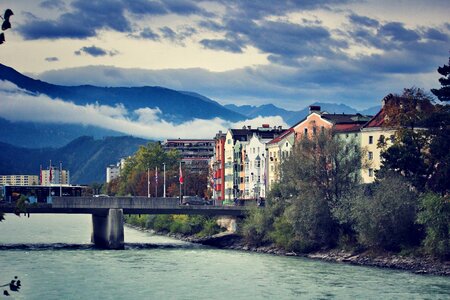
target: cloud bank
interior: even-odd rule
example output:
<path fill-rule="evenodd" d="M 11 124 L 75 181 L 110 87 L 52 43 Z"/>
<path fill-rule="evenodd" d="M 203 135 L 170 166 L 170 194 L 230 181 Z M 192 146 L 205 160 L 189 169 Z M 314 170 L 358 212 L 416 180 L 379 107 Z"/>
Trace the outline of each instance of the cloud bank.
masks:
<path fill-rule="evenodd" d="M 259 117 L 254 119 L 238 122 L 231 122 L 216 118 L 211 120 L 197 119 L 176 125 L 161 118 L 161 113 L 160 109 L 141 108 L 131 112 L 127 111 L 123 105 L 119 104 L 113 107 L 96 103 L 89 104 L 82 106 L 59 99 L 52 99 L 45 95 L 35 95 L 20 89 L 12 83 L 5 81 L 0 81 L 0 117 L 12 121 L 23 121 L 45 123 L 56 123 L 89 125 L 112 130 L 126 134 L 148 139 L 185 138 L 213 138 L 216 133 L 220 131 L 224 132 L 229 128 L 240 128 L 245 125 L 256 127 L 266 124 L 287 127 L 286 123 L 279 116 L 273 117 Z M 138 117 L 133 120 L 132 115 L 136 115 Z"/>

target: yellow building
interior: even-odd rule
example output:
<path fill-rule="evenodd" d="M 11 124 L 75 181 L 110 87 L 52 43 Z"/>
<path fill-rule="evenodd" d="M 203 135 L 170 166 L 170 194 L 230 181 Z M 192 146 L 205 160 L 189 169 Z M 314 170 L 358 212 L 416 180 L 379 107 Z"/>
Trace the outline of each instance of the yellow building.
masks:
<path fill-rule="evenodd" d="M 395 130 L 383 127 L 383 123 L 385 117 L 384 106 L 371 120 L 362 127 L 361 132 L 361 148 L 363 151 L 364 155 L 362 163 L 363 167 L 361 171 L 362 183 L 372 183 L 375 179 L 375 172 L 380 169 L 382 161 L 381 156 L 381 152 L 388 147 L 391 146 L 395 138 Z"/>
<path fill-rule="evenodd" d="M 23 186 L 34 185 L 38 185 L 39 183 L 39 176 L 35 175 L 0 175 L 0 185 L 18 185 Z"/>

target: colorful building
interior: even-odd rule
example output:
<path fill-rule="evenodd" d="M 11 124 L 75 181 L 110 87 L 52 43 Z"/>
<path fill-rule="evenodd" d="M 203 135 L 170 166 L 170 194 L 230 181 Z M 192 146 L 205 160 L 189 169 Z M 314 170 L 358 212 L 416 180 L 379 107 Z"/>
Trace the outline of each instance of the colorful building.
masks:
<path fill-rule="evenodd" d="M 290 128 L 274 139 L 270 141 L 266 144 L 267 160 L 267 171 L 266 188 L 269 192 L 274 183 L 278 182 L 280 179 L 280 167 L 281 161 L 285 159 L 288 156 L 292 154 L 295 138 L 295 133 L 293 128 Z"/>
<path fill-rule="evenodd" d="M 248 174 L 244 168 L 245 153 L 247 145 L 251 138 L 255 135 L 260 138 L 268 141 L 281 134 L 284 130 L 280 127 L 271 128 L 269 125 L 265 124 L 263 126 L 253 129 L 249 126 L 245 126 L 241 129 L 229 129 L 226 135 L 225 144 L 225 169 L 224 173 L 225 179 L 225 199 L 230 200 L 237 198 L 241 198 L 245 192 L 245 189 L 248 189 L 244 179 Z"/>
<path fill-rule="evenodd" d="M 225 200 L 224 176 L 225 177 L 224 171 L 225 169 L 225 162 L 224 158 L 225 154 L 225 145 L 226 135 L 220 131 L 221 132 L 217 133 L 214 139 L 215 146 L 214 151 L 214 155 L 211 160 L 211 166 L 213 175 L 212 177 L 213 199 L 220 201 L 218 202 Z"/>

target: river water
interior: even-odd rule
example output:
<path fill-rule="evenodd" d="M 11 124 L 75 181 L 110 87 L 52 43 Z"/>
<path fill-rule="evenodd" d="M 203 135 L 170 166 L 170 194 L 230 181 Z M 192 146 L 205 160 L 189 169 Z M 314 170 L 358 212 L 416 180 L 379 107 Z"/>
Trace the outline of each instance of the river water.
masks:
<path fill-rule="evenodd" d="M 91 219 L 89 215 L 33 215 L 29 218 L 6 215 L 6 220 L 0 223 L 0 285 L 8 282 L 17 275 L 23 284 L 19 293 L 11 292 L 15 299 L 228 299 L 424 299 L 450 299 L 450 278 L 418 275 L 406 272 L 323 262 L 304 258 L 284 257 L 236 251 L 216 249 L 158 236 L 128 228 L 125 229 L 126 249 L 118 251 L 96 250 L 90 245 Z M 0 288 L 0 299 L 12 298 L 3 296 L 4 288 Z"/>

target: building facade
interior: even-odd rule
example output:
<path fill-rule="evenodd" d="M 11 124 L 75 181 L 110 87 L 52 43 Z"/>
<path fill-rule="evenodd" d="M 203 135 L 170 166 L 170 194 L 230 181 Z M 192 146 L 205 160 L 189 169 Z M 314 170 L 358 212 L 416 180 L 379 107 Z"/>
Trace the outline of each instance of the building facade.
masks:
<path fill-rule="evenodd" d="M 285 131 L 280 127 L 271 128 L 269 125 L 265 124 L 263 126 L 253 129 L 249 126 L 245 126 L 241 129 L 229 129 L 226 136 L 225 143 L 225 195 L 225 199 L 230 200 L 237 198 L 243 198 L 247 190 L 249 196 L 251 192 L 250 183 L 245 182 L 246 178 L 249 177 L 249 170 L 246 170 L 244 165 L 247 153 L 247 149 L 251 138 L 255 136 L 268 142 Z M 265 152 L 265 145 L 260 147 L 260 150 Z M 265 188 L 258 190 L 265 193 Z"/>
<path fill-rule="evenodd" d="M 274 139 L 267 143 L 266 147 L 267 157 L 267 176 L 266 185 L 267 191 L 270 191 L 274 183 L 279 182 L 281 173 L 281 162 L 287 157 L 292 154 L 295 138 L 295 133 L 293 127 L 284 132 L 278 137 Z"/>
<path fill-rule="evenodd" d="M 271 140 L 259 137 L 255 132 L 245 147 L 245 156 L 244 160 L 245 164 L 244 171 L 245 169 L 245 179 L 244 177 L 245 187 L 243 197 L 245 199 L 258 199 L 266 197 L 266 180 L 267 176 L 266 143 Z"/>
<path fill-rule="evenodd" d="M 221 132 L 217 133 L 214 139 L 215 144 L 214 151 L 214 155 L 211 159 L 212 178 L 213 184 L 212 182 L 213 192 L 213 199 L 217 200 L 219 205 L 225 198 L 225 190 L 224 183 L 225 173 L 224 175 L 225 163 L 224 157 L 225 155 L 225 145 L 226 135 L 220 131 Z"/>
<path fill-rule="evenodd" d="M 37 175 L 0 175 L 0 185 L 8 185 L 23 186 L 38 185 L 39 183 L 39 176 Z"/>
<path fill-rule="evenodd" d="M 180 153 L 183 164 L 187 168 L 192 172 L 208 172 L 210 159 L 214 156 L 214 151 L 215 139 L 168 139 L 162 143 L 162 146 L 165 151 L 176 150 Z"/>
<path fill-rule="evenodd" d="M 51 167 L 51 169 L 41 171 L 41 185 L 70 185 L 70 173 L 68 170 L 60 169 L 55 167 Z"/>

